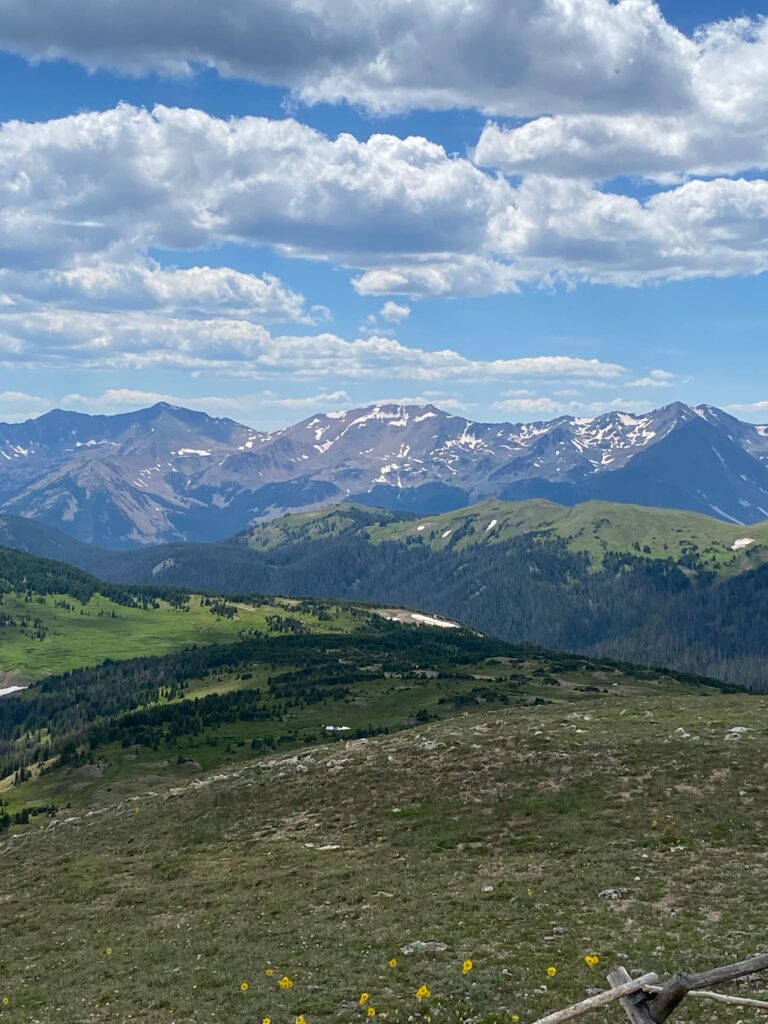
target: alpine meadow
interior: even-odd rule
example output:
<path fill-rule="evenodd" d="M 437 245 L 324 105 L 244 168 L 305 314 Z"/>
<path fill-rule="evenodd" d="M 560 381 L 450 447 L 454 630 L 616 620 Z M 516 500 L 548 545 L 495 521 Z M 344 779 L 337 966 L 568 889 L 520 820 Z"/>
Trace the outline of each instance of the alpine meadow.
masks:
<path fill-rule="evenodd" d="M 768 1019 L 768 361 L 768 10 L 761 1 L 686 0 L 224 0 L 0 1 L 0 594 L 0 1024 L 667 1024 L 746 1024 Z"/>

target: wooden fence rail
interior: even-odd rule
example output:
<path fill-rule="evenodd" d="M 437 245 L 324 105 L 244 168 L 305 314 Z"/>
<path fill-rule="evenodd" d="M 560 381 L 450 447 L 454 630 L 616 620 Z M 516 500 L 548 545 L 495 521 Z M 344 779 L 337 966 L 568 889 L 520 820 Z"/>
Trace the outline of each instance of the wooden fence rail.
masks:
<path fill-rule="evenodd" d="M 658 985 L 658 975 L 651 973 L 632 979 L 624 967 L 618 966 L 608 974 L 610 989 L 537 1020 L 534 1024 L 561 1024 L 597 1009 L 619 1002 L 631 1024 L 663 1024 L 687 996 L 706 999 L 726 1004 L 768 1010 L 768 1001 L 712 992 L 709 989 L 768 969 L 768 952 L 736 963 L 698 974 L 677 973 L 663 985 Z"/>

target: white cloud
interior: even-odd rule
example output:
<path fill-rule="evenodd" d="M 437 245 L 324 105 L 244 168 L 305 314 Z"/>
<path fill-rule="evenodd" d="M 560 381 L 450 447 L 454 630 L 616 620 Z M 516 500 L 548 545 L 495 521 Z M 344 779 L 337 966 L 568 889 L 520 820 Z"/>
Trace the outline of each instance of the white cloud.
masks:
<path fill-rule="evenodd" d="M 422 407 L 428 405 L 434 405 L 444 411 L 458 413 L 465 413 L 471 407 L 470 403 L 454 397 L 433 394 L 428 391 L 415 396 L 379 397 L 365 404 L 408 406 L 415 406 Z"/>
<path fill-rule="evenodd" d="M 521 397 L 519 398 L 508 398 L 492 403 L 491 408 L 494 412 L 506 415 L 511 414 L 521 414 L 527 416 L 555 416 L 567 413 L 576 407 L 576 403 L 563 403 L 547 397 Z"/>
<path fill-rule="evenodd" d="M 391 300 L 384 303 L 381 309 L 380 314 L 385 320 L 396 323 L 400 323 L 408 319 L 411 313 L 411 307 L 399 304 Z"/>
<path fill-rule="evenodd" d="M 671 387 L 674 380 L 674 374 L 660 369 L 652 369 L 648 375 L 629 382 L 627 386 L 646 388 L 652 387 L 659 388 L 666 388 Z"/>
<path fill-rule="evenodd" d="M 524 271 L 518 266 L 500 262 L 491 256 L 458 254 L 448 252 L 425 258 L 411 255 L 406 263 L 401 257 L 393 256 L 388 267 L 370 270 L 353 279 L 352 284 L 357 292 L 364 295 L 398 294 L 408 296 L 478 296 L 519 291 L 519 282 L 525 278 Z M 514 194 L 510 188 L 505 209 L 509 210 L 514 202 Z"/>
<path fill-rule="evenodd" d="M 74 393 L 65 395 L 60 401 L 65 407 L 78 406 L 103 410 L 111 410 L 117 407 L 144 408 L 163 402 L 176 406 L 191 408 L 202 408 L 213 411 L 223 411 L 243 408 L 242 404 L 236 399 L 229 397 L 209 396 L 181 397 L 157 392 L 126 388 L 109 388 L 99 395 L 85 395 Z"/>
<path fill-rule="evenodd" d="M 106 67 L 137 74 L 156 72 L 189 76 L 199 67 L 215 67 L 222 75 L 235 75 L 292 88 L 296 97 L 306 102 L 350 102 L 382 113 L 422 107 L 437 109 L 465 107 L 518 116 L 548 112 L 637 110 L 669 111 L 688 105 L 700 46 L 667 23 L 653 0 L 515 0 L 418 0 L 387 0 L 381 3 L 350 0 L 225 0 L 214 5 L 204 0 L 188 0 L 181 14 L 177 0 L 34 0 L 4 0 L 0 8 L 0 46 L 33 60 L 65 57 L 91 68 Z"/>
<path fill-rule="evenodd" d="M 301 321 L 321 320 L 327 311 L 306 307 L 304 298 L 270 275 L 259 276 L 225 268 L 165 269 L 147 260 L 149 250 L 190 250 L 227 243 L 273 246 L 284 254 L 330 260 L 362 271 L 352 282 L 359 293 L 374 295 L 483 295 L 516 291 L 521 285 L 590 282 L 625 285 L 694 277 L 760 273 L 768 267 L 768 182 L 760 179 L 692 181 L 642 200 L 599 190 L 583 180 L 532 174 L 515 185 L 424 139 L 376 135 L 362 143 L 345 134 L 334 140 L 293 120 L 243 118 L 224 121 L 198 111 L 157 108 L 152 112 L 124 107 L 37 124 L 8 122 L 0 128 L 0 281 L 4 304 L 54 303 L 69 307 L 159 310 L 174 315 L 218 315 Z"/>
<path fill-rule="evenodd" d="M 522 181 L 513 204 L 491 224 L 489 246 L 514 261 L 520 280 L 575 284 L 581 281 L 632 286 L 647 282 L 762 273 L 768 266 L 768 181 L 717 179 L 710 181 L 694 181 L 655 195 L 644 202 L 633 197 L 602 192 L 581 181 L 530 176 Z"/>
<path fill-rule="evenodd" d="M 494 402 L 490 408 L 495 412 L 507 415 L 539 416 L 546 418 L 567 415 L 595 416 L 607 412 L 617 410 L 634 413 L 648 411 L 647 402 L 628 400 L 618 397 L 610 401 L 588 401 L 583 395 L 580 400 L 560 401 L 547 396 L 529 398 L 508 398 Z M 557 393 L 562 396 L 579 393 L 565 390 Z"/>
<path fill-rule="evenodd" d="M 319 410 L 328 406 L 336 406 L 351 403 L 352 400 L 344 390 L 338 390 L 331 392 L 322 392 L 318 394 L 297 397 L 283 396 L 268 390 L 261 393 L 259 397 L 260 403 L 288 409 L 303 410 Z"/>
<path fill-rule="evenodd" d="M 72 269 L 72 253 L 79 254 L 76 266 L 87 264 L 88 253 L 102 259 L 148 249 L 187 250 L 229 242 L 273 245 L 285 253 L 332 259 L 360 267 L 380 264 L 387 253 L 412 254 L 472 251 L 483 245 L 490 214 L 508 202 L 509 185 L 482 172 L 465 159 L 448 157 L 442 147 L 423 139 L 376 135 L 362 143 L 345 134 L 333 140 L 295 121 L 248 117 L 222 120 L 198 111 L 157 107 L 151 112 L 123 105 L 103 112 L 81 114 L 38 124 L 6 122 L 0 130 L 0 265 L 15 269 Z M 224 282 L 220 271 L 212 291 L 236 288 L 241 305 L 245 282 L 235 276 Z"/>
<path fill-rule="evenodd" d="M 279 278 L 269 274 L 259 276 L 230 269 L 199 266 L 186 269 L 163 268 L 154 263 L 133 260 L 125 263 L 111 262 L 75 266 L 71 268 L 21 272 L 9 269 L 0 272 L 0 290 L 6 297 L 6 305 L 24 305 L 39 303 L 85 309 L 155 309 L 171 314 L 188 313 L 239 315 L 259 318 L 266 321 L 314 322 L 321 312 L 306 310 L 304 297 L 288 288 Z"/>
<path fill-rule="evenodd" d="M 295 378 L 378 379 L 387 373 L 390 377 L 424 381 L 547 378 L 623 379 L 627 371 L 618 364 L 568 356 L 535 356 L 506 359 L 469 359 L 450 349 L 430 350 L 404 346 L 395 339 L 377 336 L 347 340 L 328 332 L 309 336 L 271 334 L 266 327 L 245 320 L 169 318 L 145 313 L 102 313 L 61 310 L 0 313 L 0 365 L 126 369 L 175 368 L 257 378 L 292 374 Z"/>
<path fill-rule="evenodd" d="M 750 416 L 759 416 L 768 414 L 768 400 L 761 400 L 748 403 L 738 403 L 725 405 L 725 408 L 735 414 L 744 414 Z"/>
<path fill-rule="evenodd" d="M 586 104 L 578 111 L 541 117 L 508 129 L 495 124 L 486 125 L 474 154 L 479 163 L 517 174 L 532 173 L 603 180 L 618 176 L 640 176 L 661 181 L 671 181 L 692 175 L 711 176 L 768 168 L 768 19 L 739 18 L 708 25 L 700 30 L 684 57 L 689 86 L 687 101 L 664 111 L 643 104 L 607 112 L 598 110 L 594 104 Z"/>
<path fill-rule="evenodd" d="M 39 415 L 51 407 L 48 399 L 16 390 L 5 390 L 0 393 L 0 422 L 19 422 Z"/>

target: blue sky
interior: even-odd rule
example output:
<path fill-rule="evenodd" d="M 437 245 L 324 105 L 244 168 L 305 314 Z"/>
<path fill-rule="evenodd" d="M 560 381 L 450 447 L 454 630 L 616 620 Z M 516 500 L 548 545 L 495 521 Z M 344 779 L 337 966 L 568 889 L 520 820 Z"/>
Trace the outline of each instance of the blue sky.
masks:
<path fill-rule="evenodd" d="M 95 0 L 41 0 L 34 14 L 22 0 L 0 0 L 1 179 L 0 261 L 0 419 L 21 419 L 57 406 L 111 413 L 166 399 L 264 427 L 281 426 L 317 411 L 383 400 L 429 401 L 477 419 L 534 420 L 620 407 L 634 411 L 677 400 L 717 404 L 753 421 L 768 422 L 768 181 L 768 26 L 758 5 L 600 0 L 524 0 L 512 14 L 500 0 L 371 3 L 367 0 L 223 0 L 217 5 L 169 0 L 114 0 L 107 13 Z"/>

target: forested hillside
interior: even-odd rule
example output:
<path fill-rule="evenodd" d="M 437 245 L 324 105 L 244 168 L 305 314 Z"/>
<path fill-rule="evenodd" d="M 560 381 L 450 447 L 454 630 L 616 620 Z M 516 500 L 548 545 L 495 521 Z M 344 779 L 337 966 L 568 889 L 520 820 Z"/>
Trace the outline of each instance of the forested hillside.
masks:
<path fill-rule="evenodd" d="M 433 629 L 390 621 L 392 611 L 345 610 L 352 624 L 340 634 L 313 632 L 310 623 L 315 616 L 331 631 L 340 619 L 319 603 L 297 603 L 291 615 L 273 616 L 268 622 L 269 632 L 256 633 L 237 642 L 194 647 L 172 654 L 113 661 L 52 675 L 23 692 L 0 700 L 0 780 L 14 780 L 8 797 L 17 810 L 91 800 L 99 789 L 140 791 L 160 779 L 246 759 L 256 751 L 374 735 L 490 707 L 587 701 L 652 694 L 718 694 L 729 687 L 714 680 L 515 645 L 471 631 Z"/>
<path fill-rule="evenodd" d="M 92 571 L 112 581 L 161 587 L 220 594 L 282 594 L 297 597 L 313 596 L 399 605 L 439 613 L 505 639 L 698 672 L 762 690 L 768 688 L 764 655 L 768 624 L 768 525 L 746 528 L 690 513 L 597 502 L 568 509 L 547 501 L 512 503 L 493 501 L 459 511 L 420 519 L 348 504 L 273 520 L 223 545 L 177 544 L 117 554 L 82 545 L 78 554 Z M 16 520 L 13 536 L 32 542 L 33 536 Z M 56 537 L 49 531 L 46 546 L 56 545 Z"/>

